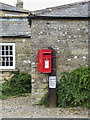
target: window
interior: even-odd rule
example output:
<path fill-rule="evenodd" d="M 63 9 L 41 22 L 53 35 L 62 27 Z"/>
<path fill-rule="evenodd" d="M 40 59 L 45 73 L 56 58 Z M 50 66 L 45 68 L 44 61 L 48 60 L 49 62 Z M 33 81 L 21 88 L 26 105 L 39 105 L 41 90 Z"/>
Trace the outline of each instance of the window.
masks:
<path fill-rule="evenodd" d="M 0 43 L 0 69 L 15 69 L 15 43 Z"/>

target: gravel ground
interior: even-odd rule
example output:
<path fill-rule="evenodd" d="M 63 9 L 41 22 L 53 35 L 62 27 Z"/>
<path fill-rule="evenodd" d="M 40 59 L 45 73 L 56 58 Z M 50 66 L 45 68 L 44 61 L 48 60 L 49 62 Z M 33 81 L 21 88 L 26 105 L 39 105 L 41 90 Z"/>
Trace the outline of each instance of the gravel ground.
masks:
<path fill-rule="evenodd" d="M 30 100 L 31 98 L 29 93 L 29 96 L 25 97 L 11 98 L 13 97 L 11 97 L 6 100 L 4 100 L 0 101 L 0 104 L 2 104 L 2 109 L 0 109 L 1 111 L 2 117 L 5 118 L 88 118 L 88 109 L 79 107 L 73 108 L 46 108 L 43 106 L 32 106 Z"/>

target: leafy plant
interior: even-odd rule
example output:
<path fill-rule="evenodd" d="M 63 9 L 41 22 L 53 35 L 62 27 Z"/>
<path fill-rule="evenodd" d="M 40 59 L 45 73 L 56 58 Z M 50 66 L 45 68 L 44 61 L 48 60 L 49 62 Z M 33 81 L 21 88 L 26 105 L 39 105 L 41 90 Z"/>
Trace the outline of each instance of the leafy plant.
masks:
<path fill-rule="evenodd" d="M 2 99 L 5 99 L 10 96 L 23 96 L 24 95 L 25 96 L 24 92 L 25 93 L 30 93 L 31 91 L 31 76 L 27 74 L 23 73 L 18 73 L 20 72 L 16 73 L 15 73 L 13 77 L 12 76 L 11 80 L 7 81 L 7 79 L 2 85 L 2 91 L 1 89 L 2 93 L 2 97 L 1 95 Z"/>
<path fill-rule="evenodd" d="M 69 73 L 67 72 L 62 73 L 62 76 L 60 80 L 57 85 L 57 89 L 58 101 L 58 106 L 61 107 L 66 107 L 79 106 L 90 107 L 89 104 L 89 98 L 90 88 L 90 84 L 89 77 L 90 79 L 89 72 L 89 68 L 85 66 L 79 66 L 78 68 Z"/>

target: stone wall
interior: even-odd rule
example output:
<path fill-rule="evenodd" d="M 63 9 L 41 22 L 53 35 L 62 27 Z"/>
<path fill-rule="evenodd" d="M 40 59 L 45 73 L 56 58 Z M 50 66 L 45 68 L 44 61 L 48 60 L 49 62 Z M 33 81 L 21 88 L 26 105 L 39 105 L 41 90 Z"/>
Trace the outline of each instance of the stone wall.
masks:
<path fill-rule="evenodd" d="M 3 82 L 5 78 L 8 80 L 14 75 L 10 73 L 14 72 L 13 71 L 15 72 L 16 71 L 24 72 L 30 74 L 31 72 L 31 55 L 33 51 L 31 50 L 30 43 L 30 38 L 2 38 L 1 40 L 0 38 L 0 42 L 9 43 L 7 42 L 14 43 L 15 43 L 15 70 L 1 70 L 0 75 L 0 82 Z"/>
<path fill-rule="evenodd" d="M 44 95 L 47 91 L 47 89 L 46 89 L 48 85 L 47 83 L 48 81 L 48 75 L 45 76 L 44 74 L 40 74 L 37 70 L 37 63 L 34 63 L 34 61 L 31 65 L 31 69 L 32 83 L 32 89 L 31 102 L 33 105 L 38 104 L 40 100 Z"/>
<path fill-rule="evenodd" d="M 42 89 L 42 92 L 44 88 L 45 88 L 43 80 L 44 78 L 47 82 L 48 80 L 48 76 L 47 74 L 43 74 L 39 72 L 37 72 L 37 54 L 39 49 L 45 49 L 49 47 L 51 47 L 56 50 L 56 74 L 57 80 L 60 80 L 61 74 L 62 72 L 67 71 L 69 72 L 76 68 L 81 64 L 84 65 L 88 64 L 88 21 L 86 20 L 66 20 L 62 19 L 62 20 L 57 19 L 53 20 L 35 19 L 32 20 L 31 33 L 31 47 L 33 52 L 31 60 L 35 65 L 34 70 L 35 71 L 34 75 L 36 78 L 35 80 L 32 76 L 32 89 L 33 93 L 32 96 L 33 104 L 38 104 L 39 100 L 37 98 L 38 95 L 39 99 L 43 96 L 40 96 L 39 95 L 41 95 L 41 92 L 38 90 Z M 37 86 L 39 87 L 36 87 Z"/>

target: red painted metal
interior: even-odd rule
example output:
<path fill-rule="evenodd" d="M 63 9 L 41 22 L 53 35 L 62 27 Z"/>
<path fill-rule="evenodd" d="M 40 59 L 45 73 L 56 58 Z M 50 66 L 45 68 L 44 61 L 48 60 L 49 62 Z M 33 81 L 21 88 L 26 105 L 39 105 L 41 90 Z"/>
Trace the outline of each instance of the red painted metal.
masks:
<path fill-rule="evenodd" d="M 51 73 L 51 51 L 52 53 L 51 49 L 40 49 L 38 52 L 38 71 L 44 73 Z"/>

